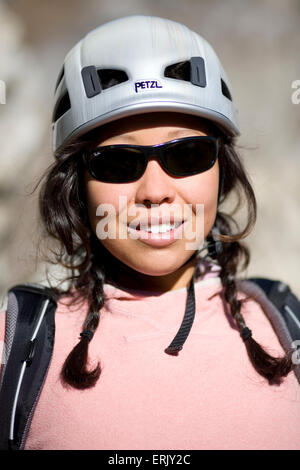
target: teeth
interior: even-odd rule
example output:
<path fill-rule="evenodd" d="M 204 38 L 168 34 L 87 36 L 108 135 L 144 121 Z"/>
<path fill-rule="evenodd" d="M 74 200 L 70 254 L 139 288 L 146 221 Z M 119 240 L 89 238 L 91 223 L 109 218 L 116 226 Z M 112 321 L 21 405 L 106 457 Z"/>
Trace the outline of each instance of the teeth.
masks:
<path fill-rule="evenodd" d="M 159 225 L 153 225 L 149 227 L 145 227 L 144 230 L 155 234 L 160 233 L 165 233 L 169 231 L 174 229 L 177 226 L 181 224 L 161 224 Z"/>
<path fill-rule="evenodd" d="M 142 225 L 144 224 L 138 225 L 135 229 L 134 225 L 132 228 L 136 230 L 143 231 L 150 233 L 158 234 L 159 233 L 165 233 L 172 230 L 176 228 L 182 224 L 182 222 L 175 222 L 177 223 L 170 224 L 166 224 L 152 225 L 148 227 L 147 225 Z"/>

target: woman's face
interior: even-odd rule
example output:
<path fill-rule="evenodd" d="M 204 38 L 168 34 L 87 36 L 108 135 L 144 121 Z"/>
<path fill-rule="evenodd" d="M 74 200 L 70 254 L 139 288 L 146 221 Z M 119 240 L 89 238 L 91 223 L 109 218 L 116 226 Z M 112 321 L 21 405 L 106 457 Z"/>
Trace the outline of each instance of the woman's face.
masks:
<path fill-rule="evenodd" d="M 125 265 L 142 275 L 158 277 L 162 280 L 173 273 L 180 272 L 182 281 L 177 282 L 176 289 L 186 284 L 186 280 L 184 265 L 206 238 L 214 223 L 217 207 L 219 180 L 218 160 L 212 168 L 203 173 L 185 177 L 173 177 L 164 171 L 157 159 L 153 157 L 149 162 L 144 174 L 138 180 L 128 183 L 107 183 L 96 180 L 86 171 L 85 178 L 88 212 L 92 228 L 97 235 L 101 234 L 105 223 L 106 236 L 100 235 L 101 241 L 108 251 Z M 110 123 L 100 129 L 98 146 L 117 144 L 154 145 L 185 137 L 212 135 L 207 123 L 199 118 L 182 114 L 158 112 L 135 116 Z M 169 229 L 168 224 L 176 221 L 180 226 L 175 229 Z M 160 229 L 165 233 L 156 233 L 161 222 L 165 223 Z M 141 230 L 146 223 L 152 232 Z M 138 230 L 130 230 L 129 224 L 135 226 Z M 100 211 L 99 206 L 111 212 Z M 192 266 L 187 263 L 187 270 Z"/>

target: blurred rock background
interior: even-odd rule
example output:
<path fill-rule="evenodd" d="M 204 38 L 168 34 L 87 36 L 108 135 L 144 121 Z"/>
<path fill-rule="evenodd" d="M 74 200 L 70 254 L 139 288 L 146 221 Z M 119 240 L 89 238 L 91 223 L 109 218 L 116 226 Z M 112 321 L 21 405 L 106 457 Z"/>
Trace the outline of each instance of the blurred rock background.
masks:
<path fill-rule="evenodd" d="M 226 0 L 127 0 L 123 2 L 115 0 L 0 0 L 0 79 L 6 82 L 6 104 L 0 104 L 0 297 L 4 298 L 7 287 L 19 282 L 45 282 L 45 264 L 37 259 L 36 250 L 40 229 L 37 205 L 37 191 L 30 195 L 40 175 L 52 161 L 50 127 L 53 94 L 57 75 L 68 50 L 91 29 L 114 18 L 134 14 L 144 14 L 166 17 L 185 24 L 205 37 L 213 46 L 220 58 L 232 84 L 235 101 L 238 107 L 242 134 L 238 143 L 258 198 L 258 219 L 254 232 L 246 239 L 252 253 L 252 260 L 246 275 L 266 276 L 285 280 L 300 297 L 300 154 L 300 106 L 292 103 L 292 82 L 300 78 L 300 0 Z"/>

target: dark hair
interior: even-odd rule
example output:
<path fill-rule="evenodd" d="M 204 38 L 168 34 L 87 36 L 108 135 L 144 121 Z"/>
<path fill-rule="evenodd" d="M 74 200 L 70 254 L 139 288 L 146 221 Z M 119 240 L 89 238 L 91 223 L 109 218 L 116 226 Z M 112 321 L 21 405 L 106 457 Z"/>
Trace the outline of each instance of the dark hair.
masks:
<path fill-rule="evenodd" d="M 81 330 L 94 332 L 98 326 L 102 308 L 105 302 L 104 283 L 112 279 L 120 264 L 104 247 L 92 230 L 87 216 L 85 191 L 83 178 L 84 170 L 82 155 L 83 149 L 92 148 L 99 139 L 99 130 L 93 129 L 82 138 L 70 144 L 56 156 L 56 160 L 46 171 L 39 182 L 45 177 L 39 196 L 39 207 L 46 234 L 59 243 L 59 249 L 50 250 L 54 257 L 54 262 L 48 255 L 48 261 L 56 263 L 70 270 L 70 275 L 65 280 L 69 281 L 68 289 L 53 288 L 58 296 L 70 297 L 70 304 L 86 300 L 88 304 L 88 312 Z M 219 158 L 220 173 L 223 180 L 214 228 L 219 229 L 222 246 L 222 253 L 216 253 L 215 257 L 221 269 L 220 274 L 222 285 L 221 293 L 225 306 L 227 305 L 240 333 L 246 325 L 241 312 L 243 303 L 248 299 L 238 300 L 236 280 L 238 269 L 243 270 L 249 265 L 250 256 L 248 248 L 240 241 L 248 235 L 254 226 L 256 218 L 256 199 L 233 138 L 225 135 L 215 128 L 222 142 Z M 89 337 L 84 334 L 66 359 L 61 372 L 61 378 L 64 384 L 83 389 L 94 386 L 101 373 L 100 363 L 92 370 L 87 370 Z M 276 358 L 269 355 L 253 338 L 244 339 L 250 360 L 257 372 L 271 382 L 278 382 L 292 370 L 291 351 L 282 357 Z M 241 232 L 233 216 L 243 201 L 247 206 L 247 224 Z M 232 192 L 236 192 L 237 200 L 236 210 L 229 214 L 221 211 L 220 206 L 226 201 Z M 234 228 L 238 231 L 234 235 Z"/>

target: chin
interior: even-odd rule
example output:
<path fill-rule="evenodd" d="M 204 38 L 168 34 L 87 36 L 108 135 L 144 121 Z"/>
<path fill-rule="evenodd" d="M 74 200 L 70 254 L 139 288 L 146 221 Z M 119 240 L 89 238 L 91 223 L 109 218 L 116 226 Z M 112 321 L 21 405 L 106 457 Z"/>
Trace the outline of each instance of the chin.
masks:
<path fill-rule="evenodd" d="M 131 268 L 133 269 L 141 274 L 151 277 L 158 277 L 165 276 L 171 274 L 176 271 L 178 270 L 176 269 L 163 269 L 165 270 L 160 269 L 154 270 L 149 267 L 149 269 L 137 269 L 133 267 Z"/>
<path fill-rule="evenodd" d="M 165 276 L 169 275 L 178 271 L 181 267 L 186 261 L 185 259 L 178 263 L 178 257 L 173 263 L 164 261 L 160 256 L 160 259 L 156 261 L 150 260 L 146 260 L 142 263 L 137 264 L 134 262 L 131 263 L 129 260 L 126 260 L 126 264 L 132 269 L 144 275 L 156 277 Z"/>

